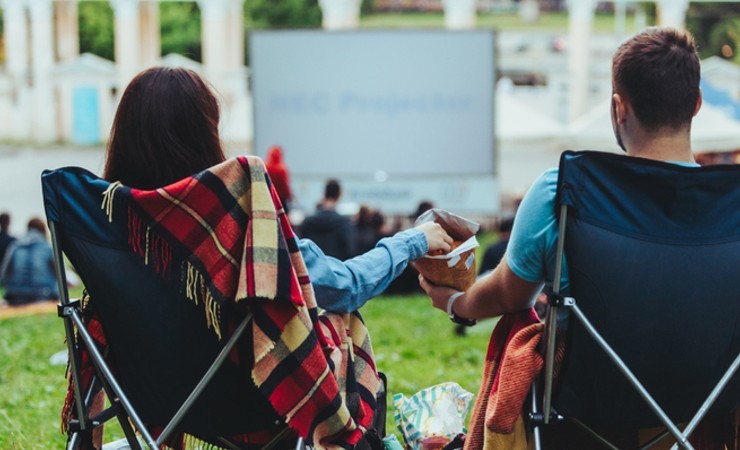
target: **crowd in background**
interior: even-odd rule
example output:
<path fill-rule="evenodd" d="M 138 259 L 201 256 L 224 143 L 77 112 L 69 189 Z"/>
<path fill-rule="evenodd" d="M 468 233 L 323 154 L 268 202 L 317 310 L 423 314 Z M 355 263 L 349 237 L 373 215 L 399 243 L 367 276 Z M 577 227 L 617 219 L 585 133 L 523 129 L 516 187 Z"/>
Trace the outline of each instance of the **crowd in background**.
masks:
<path fill-rule="evenodd" d="M 55 300 L 59 298 L 59 293 L 56 279 L 52 247 L 48 242 L 46 226 L 43 220 L 39 218 L 33 218 L 28 222 L 26 234 L 19 238 L 12 237 L 9 230 L 11 216 L 7 213 L 1 213 L 0 218 L 0 285 L 4 290 L 4 301 L 11 306 L 17 306 L 42 301 Z"/>
<path fill-rule="evenodd" d="M 362 204 L 355 216 L 345 216 L 335 210 L 342 193 L 340 183 L 333 178 L 326 181 L 324 198 L 316 206 L 316 211 L 294 226 L 299 236 L 313 240 L 325 254 L 343 261 L 372 250 L 381 239 L 391 236 L 412 224 L 422 213 L 435 207 L 431 201 L 421 201 L 407 217 L 393 217 L 390 221 L 381 210 Z M 57 300 L 59 295 L 55 277 L 52 249 L 47 237 L 46 225 L 41 218 L 32 218 L 27 225 L 27 234 L 17 239 L 10 231 L 11 214 L 4 212 L 0 214 L 0 286 L 5 292 L 0 302 L 4 306 L 16 306 L 40 301 Z M 287 213 L 293 203 L 294 196 L 290 188 L 289 173 L 285 165 L 281 148 L 276 146 L 268 151 L 265 162 L 272 181 Z M 499 231 L 499 238 L 485 253 L 479 264 L 479 273 L 490 270 L 496 265 L 506 244 L 506 230 L 510 231 L 511 221 L 504 220 Z M 386 290 L 389 295 L 420 292 L 416 270 L 409 266 Z"/>

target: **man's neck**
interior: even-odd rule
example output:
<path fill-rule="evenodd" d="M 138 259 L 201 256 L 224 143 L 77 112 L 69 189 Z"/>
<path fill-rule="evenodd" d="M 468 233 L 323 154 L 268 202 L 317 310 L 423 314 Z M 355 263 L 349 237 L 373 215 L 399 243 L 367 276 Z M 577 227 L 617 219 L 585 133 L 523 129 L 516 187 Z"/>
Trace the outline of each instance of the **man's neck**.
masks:
<path fill-rule="evenodd" d="M 636 139 L 632 142 L 626 143 L 626 152 L 628 155 L 669 162 L 686 162 L 693 163 L 695 162 L 691 148 L 690 137 L 689 132 L 675 132 L 650 135 L 643 135 Z"/>
<path fill-rule="evenodd" d="M 336 208 L 337 200 L 335 199 L 325 199 L 327 198 L 323 199 L 321 205 L 322 209 L 331 210 L 335 209 Z"/>

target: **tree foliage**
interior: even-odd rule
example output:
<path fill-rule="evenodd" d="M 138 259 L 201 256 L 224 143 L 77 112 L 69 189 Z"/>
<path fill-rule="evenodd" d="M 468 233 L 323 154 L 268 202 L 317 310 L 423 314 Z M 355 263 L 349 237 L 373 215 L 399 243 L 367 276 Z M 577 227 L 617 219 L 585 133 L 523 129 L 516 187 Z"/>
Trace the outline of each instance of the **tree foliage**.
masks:
<path fill-rule="evenodd" d="M 111 6 L 108 2 L 90 1 L 82 1 L 78 3 L 79 19 L 79 26 L 80 48 L 81 53 L 89 52 L 110 60 L 114 60 L 114 36 L 113 13 Z"/>
<path fill-rule="evenodd" d="M 717 55 L 733 60 L 740 64 L 740 4 L 734 3 L 697 3 L 691 5 L 689 11 L 687 19 L 687 27 L 694 35 L 699 46 L 700 56 L 704 58 Z"/>
<path fill-rule="evenodd" d="M 1 8 L 0 11 L 0 61 L 5 64 L 5 56 L 6 52 L 5 48 L 4 27 L 4 23 L 3 12 Z"/>
<path fill-rule="evenodd" d="M 251 23 L 251 27 L 264 28 L 314 28 L 320 26 L 321 22 L 321 11 L 317 0 L 283 0 L 279 1 L 269 0 L 246 0 L 245 5 L 245 9 Z"/>
<path fill-rule="evenodd" d="M 201 61 L 201 45 L 200 10 L 195 2 L 161 2 L 160 9 L 161 48 L 162 54 L 177 53 L 198 61 Z M 109 2 L 93 1 L 80 1 L 79 6 L 79 21 L 80 51 L 93 53 L 99 56 L 112 60 L 114 59 L 114 13 Z"/>
<path fill-rule="evenodd" d="M 190 2 L 164 2 L 160 4 L 161 50 L 163 55 L 174 53 L 180 54 L 197 61 L 202 61 L 201 30 L 201 13 L 196 3 Z"/>
<path fill-rule="evenodd" d="M 687 28 L 696 36 L 702 58 L 718 55 L 740 62 L 740 4 L 723 2 L 711 3 L 691 3 L 687 16 Z M 201 61 L 201 44 L 200 11 L 196 3 L 192 2 L 161 2 L 160 7 L 161 43 L 163 54 L 178 53 L 195 60 Z M 245 19 L 249 28 L 315 28 L 321 25 L 321 12 L 317 0 L 246 0 L 244 5 Z M 90 52 L 111 60 L 114 60 L 114 14 L 108 1 L 79 1 L 80 52 Z M 641 5 L 653 19 L 656 14 L 654 3 L 648 2 Z M 372 0 L 363 0 L 363 10 L 372 6 Z M 0 20 L 0 32 L 3 25 Z"/>

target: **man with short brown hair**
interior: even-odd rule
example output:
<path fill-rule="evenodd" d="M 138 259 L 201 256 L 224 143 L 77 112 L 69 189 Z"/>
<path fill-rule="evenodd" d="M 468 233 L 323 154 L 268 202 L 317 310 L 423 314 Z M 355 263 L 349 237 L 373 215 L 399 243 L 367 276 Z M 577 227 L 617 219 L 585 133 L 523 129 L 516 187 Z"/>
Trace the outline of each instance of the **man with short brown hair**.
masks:
<path fill-rule="evenodd" d="M 697 167 L 691 149 L 690 135 L 691 121 L 701 106 L 701 97 L 699 89 L 699 61 L 693 38 L 689 33 L 669 28 L 647 28 L 623 43 L 615 53 L 613 61 L 613 93 L 611 101 L 612 123 L 616 139 L 627 155 Z M 557 168 L 547 171 L 534 183 L 524 198 L 517 212 L 507 250 L 501 262 L 490 276 L 482 279 L 455 300 L 453 312 L 462 317 L 472 319 L 497 316 L 531 307 L 543 284 L 552 285 L 555 263 L 557 230 L 554 204 L 558 172 Z M 456 292 L 448 288 L 434 286 L 422 279 L 421 284 L 437 308 L 447 310 L 448 299 Z M 567 290 L 567 267 L 563 274 L 563 288 Z"/>
<path fill-rule="evenodd" d="M 613 57 L 611 115 L 614 133 L 618 143 L 628 156 L 644 158 L 692 167 L 698 167 L 693 157 L 690 136 L 692 119 L 700 109 L 702 101 L 699 87 L 700 65 L 694 41 L 690 33 L 668 28 L 648 28 L 629 39 L 620 46 Z M 543 285 L 552 286 L 555 271 L 558 231 L 555 213 L 555 198 L 557 187 L 558 169 L 550 169 L 534 182 L 518 209 L 505 255 L 492 274 L 479 280 L 467 292 L 458 292 L 449 288 L 435 286 L 420 277 L 421 286 L 431 298 L 433 306 L 450 314 L 451 318 L 478 319 L 524 310 L 532 306 Z M 561 279 L 561 292 L 569 296 L 568 269 L 564 264 Z M 566 448 L 591 448 L 577 440 Z M 569 431 L 567 437 L 571 441 L 575 432 Z M 620 442 L 631 449 L 633 443 Z M 626 438 L 626 434 L 618 433 L 618 438 Z"/>

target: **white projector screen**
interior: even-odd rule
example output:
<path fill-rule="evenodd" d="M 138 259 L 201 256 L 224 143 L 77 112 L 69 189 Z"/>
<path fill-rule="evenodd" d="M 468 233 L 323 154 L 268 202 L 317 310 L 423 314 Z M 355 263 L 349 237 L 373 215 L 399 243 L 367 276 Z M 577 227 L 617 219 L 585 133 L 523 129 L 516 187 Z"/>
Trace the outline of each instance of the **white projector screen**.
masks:
<path fill-rule="evenodd" d="M 410 183 L 425 184 L 434 180 L 484 182 L 489 198 L 481 205 L 467 205 L 477 210 L 488 211 L 498 208 L 490 202 L 498 201 L 493 181 L 495 166 L 493 106 L 494 102 L 494 34 L 490 31 L 451 32 L 442 30 L 428 31 L 389 30 L 337 32 L 311 31 L 273 31 L 255 32 L 250 35 L 250 61 L 255 123 L 254 153 L 263 157 L 270 146 L 279 145 L 283 148 L 287 165 L 296 183 L 318 183 L 322 186 L 303 186 L 311 198 L 316 190 L 319 196 L 325 179 L 336 178 L 342 182 L 350 201 L 374 204 L 393 210 L 393 200 L 404 201 L 404 210 L 413 210 L 414 204 L 423 195 L 414 193 Z M 375 193 L 366 193 L 358 186 L 349 190 L 345 187 L 359 182 L 374 183 Z M 442 199 L 427 198 L 440 206 Z M 385 183 L 380 194 L 378 183 Z"/>

